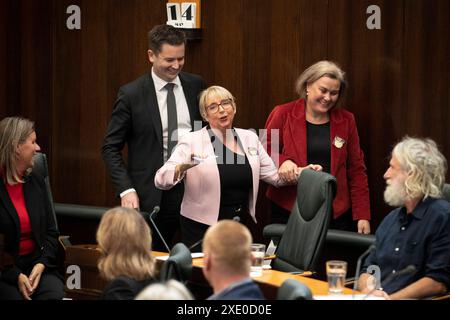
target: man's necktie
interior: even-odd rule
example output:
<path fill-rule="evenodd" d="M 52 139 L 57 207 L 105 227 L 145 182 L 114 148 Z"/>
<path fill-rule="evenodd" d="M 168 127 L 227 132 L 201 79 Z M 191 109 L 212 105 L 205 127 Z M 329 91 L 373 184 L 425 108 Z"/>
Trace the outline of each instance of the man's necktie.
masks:
<path fill-rule="evenodd" d="M 177 115 L 176 105 L 174 93 L 173 94 L 174 83 L 167 83 L 165 87 L 167 90 L 167 107 L 168 129 L 168 136 L 167 155 L 168 159 L 171 154 L 173 149 L 176 145 L 178 141 L 178 137 L 177 130 L 178 126 Z"/>

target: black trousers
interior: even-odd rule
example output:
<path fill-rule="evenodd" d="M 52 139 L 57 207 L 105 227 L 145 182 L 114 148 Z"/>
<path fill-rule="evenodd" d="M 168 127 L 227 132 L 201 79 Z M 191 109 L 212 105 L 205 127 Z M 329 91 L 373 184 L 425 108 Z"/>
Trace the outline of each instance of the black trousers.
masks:
<path fill-rule="evenodd" d="M 64 289 L 63 278 L 55 269 L 45 268 L 45 269 L 41 276 L 38 286 L 35 291 L 31 296 L 31 299 L 36 300 L 61 300 L 64 296 Z M 10 283 L 3 280 L 0 275 L 0 300 L 22 300 L 24 299 L 23 295 L 19 292 L 17 281 L 14 283 Z M 19 257 L 16 262 L 16 265 L 22 270 L 25 275 L 29 276 L 40 254 L 38 249 L 34 253 Z"/>
<path fill-rule="evenodd" d="M 184 191 L 184 184 L 180 183 L 169 190 L 163 191 L 160 206 L 160 210 L 155 219 L 155 223 L 170 249 L 179 240 L 180 226 L 180 209 Z M 160 237 L 152 225 L 150 225 L 152 232 L 153 250 L 165 252 L 168 250 L 164 245 Z"/>
<path fill-rule="evenodd" d="M 55 274 L 55 271 L 46 272 L 45 269 L 42 275 L 38 286 L 35 292 L 31 295 L 31 299 L 36 300 L 59 300 L 63 299 L 64 295 L 64 285 L 59 275 Z M 0 300 L 23 300 L 24 298 L 20 292 L 18 288 L 17 283 L 15 285 L 0 280 Z"/>
<path fill-rule="evenodd" d="M 204 224 L 185 217 L 180 215 L 181 233 L 181 238 L 183 243 L 194 252 L 202 252 L 202 240 L 206 232 L 209 227 L 209 225 Z M 230 219 L 240 222 L 242 221 L 244 216 L 248 214 L 248 210 L 245 206 L 238 205 L 232 206 L 220 207 L 219 212 L 219 216 L 218 220 Z"/>

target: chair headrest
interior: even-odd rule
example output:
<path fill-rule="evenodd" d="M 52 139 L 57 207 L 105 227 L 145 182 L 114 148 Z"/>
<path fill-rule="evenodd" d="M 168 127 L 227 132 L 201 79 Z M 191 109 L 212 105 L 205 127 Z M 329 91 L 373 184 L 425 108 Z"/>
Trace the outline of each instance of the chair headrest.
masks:
<path fill-rule="evenodd" d="M 443 198 L 449 202 L 450 202 L 450 184 L 446 183 L 445 185 L 444 183 L 443 194 Z"/>
<path fill-rule="evenodd" d="M 327 197 L 332 200 L 334 196 L 336 188 L 336 179 L 330 174 L 309 169 L 306 169 L 301 172 L 297 188 L 297 202 L 296 202 L 304 220 L 309 221 L 313 219 L 316 213 L 324 203 L 324 201 Z M 330 198 L 330 192 L 332 193 Z"/>
<path fill-rule="evenodd" d="M 46 159 L 46 155 L 43 153 L 36 153 L 34 156 L 33 160 L 34 160 L 33 172 L 44 178 L 46 178 L 48 175 L 48 168 Z"/>

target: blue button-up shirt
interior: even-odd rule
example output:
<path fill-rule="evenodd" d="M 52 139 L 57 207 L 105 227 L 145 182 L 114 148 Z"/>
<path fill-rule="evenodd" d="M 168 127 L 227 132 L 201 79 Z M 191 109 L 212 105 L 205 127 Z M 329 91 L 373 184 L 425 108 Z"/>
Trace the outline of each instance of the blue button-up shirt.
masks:
<path fill-rule="evenodd" d="M 382 222 L 376 232 L 376 247 L 364 262 L 363 273 L 371 265 L 378 265 L 381 272 L 381 286 L 389 295 L 411 284 L 424 277 L 429 277 L 445 285 L 450 290 L 450 203 L 441 199 L 428 198 L 418 204 L 411 214 L 407 214 L 405 207 L 394 209 Z M 414 265 L 415 270 L 398 276 L 394 275 L 410 265 Z"/>

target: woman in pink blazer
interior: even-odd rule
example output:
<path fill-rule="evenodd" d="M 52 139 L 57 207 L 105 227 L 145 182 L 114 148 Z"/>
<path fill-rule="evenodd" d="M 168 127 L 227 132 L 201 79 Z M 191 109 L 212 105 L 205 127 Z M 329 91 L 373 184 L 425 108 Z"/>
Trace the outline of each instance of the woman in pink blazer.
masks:
<path fill-rule="evenodd" d="M 368 184 L 363 153 L 360 148 L 357 128 L 353 114 L 336 106 L 345 91 L 344 72 L 334 63 L 327 61 L 320 61 L 304 71 L 298 79 L 296 88 L 300 99 L 276 107 L 269 116 L 266 124 L 268 152 L 274 159 L 278 159 L 280 176 L 287 181 L 294 179 L 297 168 L 312 163 L 320 164 L 325 172 L 331 173 L 337 180 L 337 192 L 333 205 L 334 217 L 329 228 L 341 229 L 363 233 L 370 233 L 370 209 Z M 268 186 L 267 197 L 271 200 L 272 212 L 272 223 L 286 223 L 296 198 L 296 189 L 292 187 L 275 188 Z"/>
<path fill-rule="evenodd" d="M 275 165 L 261 144 L 256 134 L 249 130 L 239 129 L 232 126 L 236 110 L 235 100 L 231 93 L 223 87 L 213 86 L 202 92 L 200 99 L 200 114 L 210 124 L 198 131 L 192 132 L 184 136 L 179 142 L 168 161 L 157 172 L 155 178 L 155 186 L 166 191 L 184 180 L 185 190 L 181 208 L 181 225 L 182 241 L 189 246 L 201 240 L 208 227 L 223 219 L 234 219 L 239 221 L 244 213 L 249 213 L 255 222 L 255 207 L 260 179 L 276 187 L 286 184 L 280 179 Z M 294 173 L 297 178 L 301 169 L 297 168 Z M 291 184 L 295 184 L 297 180 L 293 179 Z"/>

